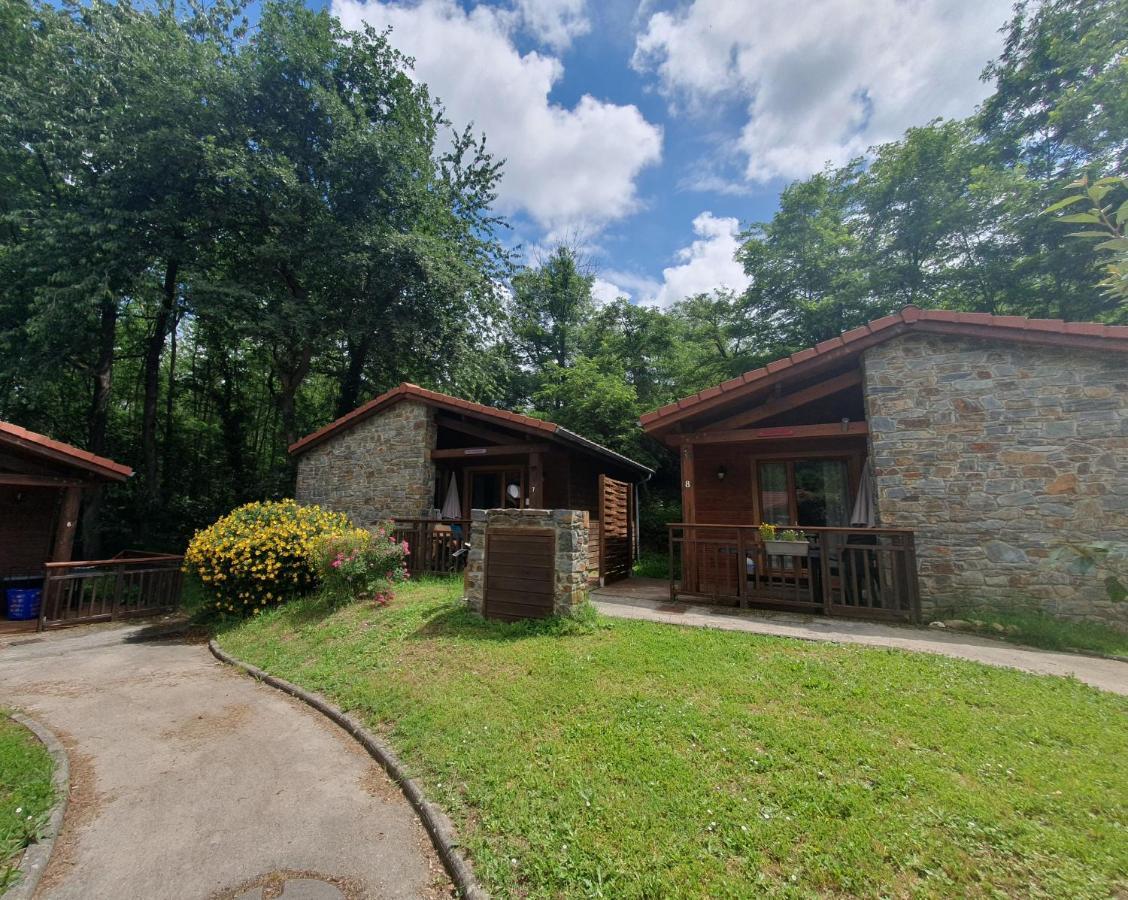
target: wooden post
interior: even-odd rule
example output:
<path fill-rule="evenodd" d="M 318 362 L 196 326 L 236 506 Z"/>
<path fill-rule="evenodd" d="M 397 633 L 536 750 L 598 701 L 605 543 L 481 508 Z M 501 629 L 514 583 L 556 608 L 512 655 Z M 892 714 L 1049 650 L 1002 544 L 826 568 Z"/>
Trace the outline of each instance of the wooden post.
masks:
<path fill-rule="evenodd" d="M 543 499 L 543 454 L 539 452 L 531 452 L 529 456 L 529 503 L 531 508 L 546 508 Z"/>
<path fill-rule="evenodd" d="M 81 500 L 81 487 L 70 486 L 64 490 L 57 525 L 52 556 L 52 562 L 67 562 L 71 560 Z"/>
<path fill-rule="evenodd" d="M 604 583 L 606 551 L 606 538 L 608 526 L 608 512 L 606 498 L 606 478 L 605 474 L 599 474 L 597 480 L 599 520 L 600 525 L 598 561 L 598 584 L 602 587 Z"/>
<path fill-rule="evenodd" d="M 688 443 L 682 446 L 680 455 L 681 469 L 682 522 L 689 524 L 696 523 L 695 499 L 694 446 Z M 696 535 L 694 529 L 690 528 L 683 531 L 682 555 L 682 589 L 693 593 L 698 590 L 698 580 L 696 568 Z"/>

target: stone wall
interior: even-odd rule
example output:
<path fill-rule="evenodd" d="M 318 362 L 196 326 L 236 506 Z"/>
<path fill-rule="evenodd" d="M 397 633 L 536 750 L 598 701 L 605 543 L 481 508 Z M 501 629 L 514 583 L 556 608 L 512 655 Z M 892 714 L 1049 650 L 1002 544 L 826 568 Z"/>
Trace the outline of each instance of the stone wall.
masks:
<path fill-rule="evenodd" d="M 413 401 L 401 401 L 339 433 L 301 455 L 298 460 L 295 496 L 300 504 L 315 504 L 346 513 L 357 525 L 365 526 L 393 517 L 423 517 L 433 508 L 435 492 L 435 468 L 428 455 L 436 445 L 437 431 L 430 406 Z"/>
<path fill-rule="evenodd" d="M 926 617 L 953 609 L 1017 607 L 1036 608 L 1064 618 L 1098 620 L 1128 629 L 1128 603 L 1111 604 L 1097 577 L 1069 574 L 1047 558 L 1065 539 L 1128 541 L 1128 358 L 1119 354 L 931 335 L 909 335 L 875 346 L 864 355 L 865 387 L 872 459 L 882 525 L 916 529 L 923 612 Z"/>
<path fill-rule="evenodd" d="M 483 615 L 485 589 L 486 535 L 491 527 L 543 529 L 550 528 L 555 531 L 556 560 L 555 567 L 554 613 L 563 616 L 568 615 L 587 598 L 588 576 L 588 555 L 587 551 L 589 514 L 578 510 L 495 509 L 491 510 L 472 510 L 471 539 L 472 548 L 468 554 L 464 575 L 465 602 L 476 612 Z"/>

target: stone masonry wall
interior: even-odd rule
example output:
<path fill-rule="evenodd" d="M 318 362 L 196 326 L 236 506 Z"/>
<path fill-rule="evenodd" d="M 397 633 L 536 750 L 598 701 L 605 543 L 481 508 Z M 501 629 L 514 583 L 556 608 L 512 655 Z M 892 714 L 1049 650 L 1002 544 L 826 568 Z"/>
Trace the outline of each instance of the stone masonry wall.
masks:
<path fill-rule="evenodd" d="M 578 510 L 506 509 L 480 510 L 472 510 L 471 545 L 464 573 L 465 602 L 476 612 L 482 615 L 484 606 L 486 554 L 486 534 L 491 527 L 553 528 L 556 539 L 554 614 L 562 616 L 570 615 L 576 606 L 586 600 L 588 583 L 588 542 L 589 514 Z"/>
<path fill-rule="evenodd" d="M 1069 574 L 1047 558 L 1064 541 L 1110 540 L 1128 543 L 1128 358 L 1120 354 L 929 335 L 909 335 L 868 349 L 864 361 L 867 414 L 881 525 L 915 528 L 924 616 L 956 609 L 1034 607 L 1064 618 L 1098 620 L 1128 630 L 1128 603 L 1111 604 L 1098 577 Z"/>
<path fill-rule="evenodd" d="M 345 513 L 358 525 L 365 526 L 393 517 L 418 517 L 426 515 L 433 506 L 435 493 L 435 469 L 428 452 L 436 446 L 437 432 L 430 406 L 405 399 L 321 443 L 299 457 L 295 493 L 298 503 L 315 504 Z"/>

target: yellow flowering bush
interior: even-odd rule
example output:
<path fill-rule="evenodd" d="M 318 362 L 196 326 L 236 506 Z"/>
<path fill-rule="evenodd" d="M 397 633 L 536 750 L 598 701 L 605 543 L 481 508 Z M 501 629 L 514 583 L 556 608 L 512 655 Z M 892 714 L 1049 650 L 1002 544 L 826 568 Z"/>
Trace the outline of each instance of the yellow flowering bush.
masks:
<path fill-rule="evenodd" d="M 352 532 L 354 527 L 345 515 L 315 506 L 300 506 L 292 499 L 273 502 L 255 502 L 240 507 L 194 535 L 185 554 L 184 569 L 199 578 L 211 598 L 211 607 L 220 613 L 241 615 L 255 612 L 308 592 L 318 583 L 313 554 L 314 542 L 322 535 Z"/>

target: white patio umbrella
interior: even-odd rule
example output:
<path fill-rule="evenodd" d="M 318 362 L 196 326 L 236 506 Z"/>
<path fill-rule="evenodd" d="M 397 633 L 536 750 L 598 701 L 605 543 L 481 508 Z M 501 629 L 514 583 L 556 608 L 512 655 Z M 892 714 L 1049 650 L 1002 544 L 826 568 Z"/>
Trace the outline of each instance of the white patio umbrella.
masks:
<path fill-rule="evenodd" d="M 459 519 L 462 515 L 462 510 L 459 493 L 457 485 L 457 476 L 452 474 L 441 511 L 441 517 L 445 519 Z"/>
<path fill-rule="evenodd" d="M 874 527 L 876 523 L 876 512 L 874 494 L 875 487 L 867 458 L 862 470 L 857 495 L 853 507 L 850 520 L 851 526 Z"/>

